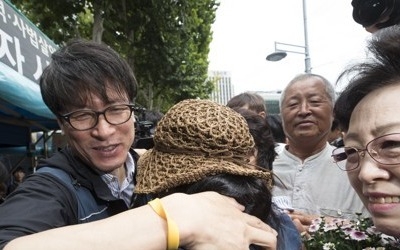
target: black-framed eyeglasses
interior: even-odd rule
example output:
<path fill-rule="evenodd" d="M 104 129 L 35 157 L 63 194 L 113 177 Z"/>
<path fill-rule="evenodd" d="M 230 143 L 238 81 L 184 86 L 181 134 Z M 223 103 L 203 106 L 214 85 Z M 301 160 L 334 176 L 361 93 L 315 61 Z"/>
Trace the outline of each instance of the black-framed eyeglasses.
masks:
<path fill-rule="evenodd" d="M 63 119 L 70 124 L 70 126 L 76 130 L 82 131 L 91 129 L 95 127 L 98 123 L 99 117 L 100 115 L 104 115 L 105 120 L 110 124 L 114 125 L 118 125 L 122 124 L 126 122 L 131 118 L 132 114 L 135 109 L 135 106 L 131 104 L 119 104 L 117 105 L 113 105 L 100 112 L 88 109 L 78 110 L 59 116 Z"/>
<path fill-rule="evenodd" d="M 377 162 L 383 165 L 396 165 L 400 164 L 400 133 L 393 133 L 391 134 L 387 134 L 376 138 L 367 143 L 366 147 L 364 149 L 360 149 L 353 147 L 342 147 L 334 149 L 332 153 L 332 157 L 337 164 L 339 168 L 345 171 L 350 171 L 355 169 L 359 167 L 360 163 L 360 158 L 365 157 L 366 151 L 370 157 Z M 340 164 L 340 162 L 346 160 L 347 160 L 345 164 Z"/>

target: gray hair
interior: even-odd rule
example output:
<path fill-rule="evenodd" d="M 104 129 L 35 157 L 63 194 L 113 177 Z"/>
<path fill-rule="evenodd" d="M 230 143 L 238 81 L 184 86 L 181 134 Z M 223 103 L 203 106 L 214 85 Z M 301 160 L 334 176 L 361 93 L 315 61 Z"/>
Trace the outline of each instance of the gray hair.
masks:
<path fill-rule="evenodd" d="M 288 84 L 282 92 L 280 98 L 279 103 L 280 111 L 282 111 L 282 104 L 286 94 L 287 89 L 295 83 L 299 81 L 300 81 L 315 77 L 321 79 L 325 86 L 325 91 L 331 102 L 333 107 L 335 103 L 336 95 L 335 91 L 332 84 L 324 77 L 320 75 L 316 74 L 306 73 L 305 74 L 301 74 L 294 77 Z"/>

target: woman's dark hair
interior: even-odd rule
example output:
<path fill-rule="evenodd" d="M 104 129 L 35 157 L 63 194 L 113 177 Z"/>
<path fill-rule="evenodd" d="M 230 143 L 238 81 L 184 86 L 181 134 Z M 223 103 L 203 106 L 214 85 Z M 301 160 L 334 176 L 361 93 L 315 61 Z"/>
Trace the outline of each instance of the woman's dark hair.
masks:
<path fill-rule="evenodd" d="M 263 180 L 255 177 L 233 175 L 231 174 L 220 174 L 212 176 L 208 176 L 195 183 L 187 184 L 172 188 L 156 194 L 136 194 L 131 207 L 138 207 L 146 204 L 150 200 L 157 197 L 163 197 L 173 193 L 181 193 L 192 194 L 207 191 L 213 191 L 229 197 L 233 198 L 245 207 L 245 212 L 255 216 L 265 221 L 271 210 L 271 193 Z"/>
<path fill-rule="evenodd" d="M 250 132 L 254 140 L 257 151 L 257 155 L 256 162 L 257 166 L 271 170 L 272 170 L 272 164 L 277 154 L 275 150 L 275 143 L 272 132 L 268 123 L 263 117 L 256 113 L 248 109 L 242 108 L 234 108 L 234 110 L 243 116 L 247 122 Z"/>
<path fill-rule="evenodd" d="M 367 46 L 368 50 L 371 54 L 371 58 L 365 62 L 356 64 L 345 70 L 339 77 L 337 83 L 338 83 L 346 77 L 344 76 L 351 76 L 350 81 L 337 100 L 334 109 L 334 116 L 339 122 L 340 128 L 345 132 L 348 130 L 350 118 L 353 111 L 357 104 L 367 95 L 373 91 L 392 84 L 400 84 L 400 49 L 399 45 L 400 37 L 400 26 L 396 25 L 380 30 L 373 35 L 369 41 Z"/>
<path fill-rule="evenodd" d="M 265 182 L 261 179 L 253 177 L 232 175 L 228 174 L 219 174 L 221 175 L 210 176 L 188 186 L 186 192 L 186 193 L 191 194 L 207 191 L 214 191 L 233 198 L 239 203 L 245 206 L 245 212 L 255 216 L 266 222 L 271 210 L 271 194 Z"/>
<path fill-rule="evenodd" d="M 257 113 L 263 112 L 266 113 L 267 111 L 264 98 L 260 95 L 256 93 L 246 92 L 245 92 L 231 98 L 228 102 L 226 106 L 232 108 L 232 109 L 245 107 Z"/>
<path fill-rule="evenodd" d="M 267 218 L 275 216 L 271 209 L 272 199 L 272 195 L 265 182 L 261 179 L 254 177 L 233 175 L 229 174 L 219 174 L 217 175 L 206 177 L 199 181 L 191 184 L 182 185 L 168 190 L 162 193 L 149 195 L 138 194 L 134 201 L 133 207 L 137 207 L 146 204 L 149 198 L 150 199 L 158 197 L 160 198 L 170 194 L 179 192 L 189 194 L 198 193 L 208 191 L 213 191 L 226 196 L 233 198 L 245 207 L 245 212 L 258 218 L 267 223 Z M 251 244 L 250 250 L 261 250 L 262 248 Z"/>
<path fill-rule="evenodd" d="M 268 123 L 272 133 L 275 142 L 282 143 L 286 143 L 286 135 L 285 135 L 282 123 L 282 119 L 280 115 L 281 114 L 268 114 L 266 117 L 267 123 Z"/>

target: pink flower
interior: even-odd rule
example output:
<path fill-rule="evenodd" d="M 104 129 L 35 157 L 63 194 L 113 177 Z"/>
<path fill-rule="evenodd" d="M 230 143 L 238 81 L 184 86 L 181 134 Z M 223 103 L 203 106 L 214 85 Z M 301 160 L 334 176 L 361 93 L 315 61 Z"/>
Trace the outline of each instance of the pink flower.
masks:
<path fill-rule="evenodd" d="M 308 231 L 311 232 L 317 232 L 319 230 L 320 226 L 319 224 L 313 224 L 309 226 Z"/>
<path fill-rule="evenodd" d="M 338 226 L 334 223 L 328 223 L 330 224 L 325 224 L 323 229 L 324 229 L 325 232 L 328 232 L 329 231 L 338 229 Z"/>
<path fill-rule="evenodd" d="M 319 217 L 315 219 L 313 219 L 311 223 L 314 224 L 320 224 L 323 220 L 323 218 Z"/>
<path fill-rule="evenodd" d="M 338 249 L 371 250 L 400 249 L 396 244 L 395 248 L 396 240 L 389 238 L 376 230 L 371 219 L 358 217 L 357 219 L 351 220 L 334 219 L 321 217 L 320 219 L 314 220 L 312 225 L 308 228 L 308 234 L 302 235 L 302 240 L 306 250 L 329 250 Z"/>
<path fill-rule="evenodd" d="M 343 227 L 341 228 L 343 232 L 347 235 L 349 235 L 355 231 L 352 227 Z"/>
<path fill-rule="evenodd" d="M 354 230 L 354 231 L 349 234 L 349 235 L 351 239 L 359 241 L 367 239 L 368 237 L 365 233 L 357 230 Z"/>

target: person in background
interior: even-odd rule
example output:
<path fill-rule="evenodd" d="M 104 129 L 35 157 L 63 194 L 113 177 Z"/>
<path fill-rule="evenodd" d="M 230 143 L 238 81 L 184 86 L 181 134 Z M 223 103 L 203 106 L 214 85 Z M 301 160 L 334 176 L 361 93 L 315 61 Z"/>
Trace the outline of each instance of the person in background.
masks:
<path fill-rule="evenodd" d="M 286 136 L 283 129 L 282 123 L 282 119 L 280 114 L 268 114 L 266 117 L 266 121 L 267 121 L 272 132 L 273 137 L 276 143 L 286 143 Z"/>
<path fill-rule="evenodd" d="M 256 113 L 248 109 L 244 108 L 234 108 L 235 111 L 242 115 L 245 119 L 248 125 L 251 134 L 255 142 L 255 146 L 251 154 L 250 159 L 250 163 L 269 170 L 272 170 L 272 165 L 274 160 L 276 156 L 275 147 L 275 143 L 272 134 L 271 130 L 266 120 Z"/>
<path fill-rule="evenodd" d="M 269 125 L 270 128 L 276 144 L 275 145 L 275 152 L 279 154 L 284 148 L 287 142 L 286 136 L 282 125 L 282 119 L 280 114 L 269 114 L 266 116 L 266 120 Z"/>
<path fill-rule="evenodd" d="M 9 194 L 12 192 L 25 180 L 26 172 L 22 167 L 17 167 L 12 173 L 12 179 L 7 189 L 7 194 Z"/>
<path fill-rule="evenodd" d="M 352 0 L 351 5 L 352 3 L 353 10 L 352 14 L 354 21 L 363 26 L 369 33 L 374 33 L 380 29 L 395 25 L 400 23 L 400 1 L 396 0 Z"/>
<path fill-rule="evenodd" d="M 107 45 L 79 39 L 69 42 L 52 55 L 52 61 L 44 70 L 40 80 L 40 87 L 43 100 L 56 117 L 67 141 L 66 147 L 55 153 L 52 157 L 39 162 L 36 172 L 28 176 L 0 207 L 0 249 L 145 249 L 165 249 L 167 245 L 165 220 L 160 217 L 148 206 L 128 211 L 134 189 L 137 156 L 131 149 L 135 135 L 133 110 L 137 87 L 135 76 L 126 61 Z M 227 198 L 213 193 L 205 193 L 193 195 L 172 195 L 162 199 L 163 204 L 178 225 L 181 245 L 196 249 L 216 249 L 224 247 L 235 249 L 244 249 L 254 242 L 261 244 L 269 242 L 270 228 L 259 219 L 241 212 L 242 206 Z M 208 222 L 215 224 L 210 229 Z"/>
<path fill-rule="evenodd" d="M 264 118 L 267 114 L 267 109 L 263 97 L 256 93 L 249 92 L 245 92 L 231 98 L 228 102 L 226 106 L 230 107 L 231 108 L 245 108 L 251 110 L 255 112 Z"/>
<path fill-rule="evenodd" d="M 400 122 L 399 110 L 400 102 L 399 96 L 400 88 L 400 28 L 397 24 L 380 30 L 370 38 L 367 51 L 369 56 L 368 60 L 354 65 L 343 72 L 338 82 L 350 75 L 350 81 L 339 97 L 335 105 L 334 112 L 335 117 L 344 131 L 344 147 L 335 149 L 332 154 L 339 167 L 346 173 L 353 187 L 369 211 L 376 229 L 386 234 L 399 238 L 400 234 Z M 346 164 L 341 164 L 344 160 Z"/>
<path fill-rule="evenodd" d="M 356 213 L 362 213 L 367 216 L 366 211 L 361 201 L 351 186 L 344 173 L 334 166 L 331 156 L 332 151 L 335 147 L 331 146 L 327 141 L 333 119 L 333 106 L 335 102 L 335 93 L 332 85 L 322 76 L 314 74 L 301 74 L 292 79 L 282 93 L 280 101 L 280 106 L 284 130 L 289 142 L 282 152 L 278 155 L 273 164 L 274 173 L 276 177 L 273 191 L 274 201 L 284 209 L 290 211 L 289 215 L 293 218 L 302 232 L 302 225 L 308 225 L 312 219 L 318 216 L 348 218 L 357 217 Z M 297 224 L 300 220 L 301 225 Z"/>
<path fill-rule="evenodd" d="M 339 147 L 343 146 L 343 134 L 339 126 L 339 123 L 335 118 L 332 123 L 331 130 L 328 136 L 328 143 L 336 147 Z"/>
<path fill-rule="evenodd" d="M 265 221 L 271 214 L 271 196 L 270 189 L 272 185 L 272 173 L 267 169 L 254 167 L 248 163 L 248 154 L 253 152 L 254 142 L 246 123 L 242 116 L 227 107 L 208 100 L 189 99 L 180 102 L 172 107 L 163 117 L 160 121 L 154 137 L 155 146 L 140 157 L 138 164 L 137 182 L 135 193 L 139 193 L 133 202 L 134 207 L 140 206 L 156 198 L 160 198 L 172 193 L 180 192 L 189 194 L 206 191 L 214 191 L 233 198 L 245 206 L 245 211 Z M 272 241 L 268 249 L 275 249 L 276 242 Z M 253 245 L 249 249 L 261 249 L 261 247 Z M 263 118 L 257 115 L 262 121 Z"/>

